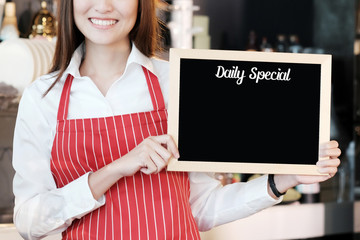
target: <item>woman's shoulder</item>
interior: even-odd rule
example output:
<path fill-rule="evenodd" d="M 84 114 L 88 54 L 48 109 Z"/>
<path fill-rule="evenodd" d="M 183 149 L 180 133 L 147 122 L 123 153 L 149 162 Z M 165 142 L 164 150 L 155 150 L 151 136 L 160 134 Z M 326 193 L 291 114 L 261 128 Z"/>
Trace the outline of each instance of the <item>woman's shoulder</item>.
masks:
<path fill-rule="evenodd" d="M 154 67 L 155 72 L 159 74 L 168 73 L 169 71 L 169 62 L 166 60 L 155 57 L 154 57 L 152 58 L 151 59 L 152 63 Z"/>
<path fill-rule="evenodd" d="M 151 59 L 154 69 L 154 74 L 161 80 L 168 80 L 169 76 L 170 65 L 168 61 L 158 58 L 154 58 L 156 57 L 152 58 Z"/>
<path fill-rule="evenodd" d="M 49 73 L 41 76 L 36 79 L 28 86 L 27 86 L 25 90 L 29 93 L 42 96 L 50 87 L 53 84 L 57 77 L 59 72 L 57 71 L 55 72 Z M 54 87 L 51 91 L 53 90 L 60 89 L 58 85 L 63 85 L 62 79 L 60 79 L 60 80 Z"/>
<path fill-rule="evenodd" d="M 38 108 L 46 115 L 47 112 L 54 113 L 56 117 L 55 111 L 59 102 L 62 90 L 64 84 L 62 79 L 57 83 L 55 85 L 45 96 L 45 94 L 50 87 L 54 82 L 58 75 L 56 71 L 52 73 L 46 74 L 39 77 L 26 87 L 21 97 L 20 103 L 23 108 Z"/>

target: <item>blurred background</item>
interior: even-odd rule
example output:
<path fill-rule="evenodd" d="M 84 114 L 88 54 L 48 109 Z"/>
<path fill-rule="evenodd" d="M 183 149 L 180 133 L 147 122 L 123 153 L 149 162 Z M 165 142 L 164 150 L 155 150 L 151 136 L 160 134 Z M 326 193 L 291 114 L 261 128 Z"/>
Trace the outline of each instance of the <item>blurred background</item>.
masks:
<path fill-rule="evenodd" d="M 284 203 L 266 210 L 247 219 L 237 221 L 202 234 L 203 239 L 360 239 L 360 98 L 360 9 L 359 0 L 223 0 L 219 1 L 207 0 L 159 0 L 159 18 L 163 21 L 162 32 L 164 52 L 158 54 L 160 58 L 168 59 L 167 50 L 172 47 L 251 51 L 332 54 L 332 92 L 331 137 L 339 142 L 342 151 L 340 172 L 332 179 L 319 185 L 300 186 L 287 194 Z M 18 102 L 24 88 L 39 76 L 47 72 L 51 61 L 56 39 L 57 0 L 42 1 L 38 0 L 0 0 L 0 164 L 0 239 L 19 239 L 12 223 L 13 196 L 12 191 L 12 179 L 14 172 L 11 165 L 12 149 L 12 137 Z M 243 174 L 228 173 L 216 175 L 225 184 L 240 181 L 247 181 L 258 176 Z"/>

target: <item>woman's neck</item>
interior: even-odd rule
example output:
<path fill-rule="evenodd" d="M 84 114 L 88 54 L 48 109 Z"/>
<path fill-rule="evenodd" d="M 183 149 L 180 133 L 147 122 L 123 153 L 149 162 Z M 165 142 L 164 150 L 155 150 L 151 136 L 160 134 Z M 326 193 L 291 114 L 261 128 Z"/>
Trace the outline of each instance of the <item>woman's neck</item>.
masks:
<path fill-rule="evenodd" d="M 85 57 L 80 67 L 80 72 L 81 76 L 88 76 L 96 85 L 104 96 L 105 96 L 111 86 L 116 80 L 120 78 L 125 70 L 127 61 L 131 51 L 131 47 L 130 40 L 126 43 L 109 46 L 101 45 L 94 44 L 90 42 L 85 42 Z"/>

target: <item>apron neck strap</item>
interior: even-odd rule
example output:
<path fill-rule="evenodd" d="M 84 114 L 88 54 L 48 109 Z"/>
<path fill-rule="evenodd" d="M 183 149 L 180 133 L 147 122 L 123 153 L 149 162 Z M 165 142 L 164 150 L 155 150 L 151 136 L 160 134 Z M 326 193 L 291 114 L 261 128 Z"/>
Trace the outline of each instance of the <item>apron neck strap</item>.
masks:
<path fill-rule="evenodd" d="M 164 110 L 165 108 L 165 104 L 163 96 L 160 85 L 158 79 L 154 74 L 144 67 L 141 68 L 143 69 L 147 82 L 147 84 L 151 98 L 154 109 L 155 110 Z"/>
<path fill-rule="evenodd" d="M 62 92 L 60 100 L 58 113 L 57 116 L 57 120 L 66 120 L 67 118 L 68 113 L 68 109 L 70 94 L 71 87 L 74 77 L 70 74 L 69 74 L 66 79 Z"/>

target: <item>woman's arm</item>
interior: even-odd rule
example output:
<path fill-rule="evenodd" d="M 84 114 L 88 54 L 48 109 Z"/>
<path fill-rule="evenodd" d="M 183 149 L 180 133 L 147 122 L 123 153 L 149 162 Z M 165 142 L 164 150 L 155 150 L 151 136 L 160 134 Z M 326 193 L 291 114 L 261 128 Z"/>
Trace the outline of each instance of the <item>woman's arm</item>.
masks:
<path fill-rule="evenodd" d="M 190 185 L 191 187 L 190 202 L 193 214 L 201 231 L 207 231 L 214 227 L 249 216 L 264 209 L 272 206 L 282 201 L 282 197 L 278 198 L 274 195 L 268 184 L 268 176 L 266 175 L 246 183 L 234 183 L 223 187 L 220 182 L 215 179 L 213 174 L 201 173 L 190 173 Z M 323 176 L 280 175 L 275 175 L 275 182 L 279 192 L 284 192 L 293 187 L 299 184 L 306 184 L 315 183 L 327 180 L 335 174 L 340 163 L 339 157 L 340 151 L 336 141 L 332 141 L 321 145 L 320 157 L 324 158 L 329 157 L 330 159 L 326 160 L 322 160 L 317 163 L 320 172 L 327 174 Z"/>
<path fill-rule="evenodd" d="M 243 218 L 247 217 L 257 212 L 281 202 L 282 198 L 276 199 L 273 198 L 268 194 L 267 189 L 268 176 L 265 175 L 250 181 L 230 184 L 223 187 L 220 182 L 214 178 L 214 174 L 206 173 L 190 173 L 190 186 L 191 190 L 190 195 L 190 203 L 194 217 L 198 225 L 200 231 L 207 231 L 217 226 L 224 224 Z"/>
<path fill-rule="evenodd" d="M 105 201 L 102 197 L 98 202 L 94 199 L 88 184 L 88 174 L 84 175 L 72 182 L 62 188 L 57 188 L 50 169 L 50 155 L 52 143 L 52 130 L 40 108 L 41 104 L 41 95 L 33 88 L 24 91 L 19 108 L 14 135 L 13 154 L 13 166 L 16 172 L 13 183 L 13 189 L 15 197 L 14 222 L 20 234 L 26 239 L 36 239 L 54 233 L 61 232 L 67 228 L 75 218 L 79 218 L 84 215 L 103 205 Z M 39 99 L 33 97 L 39 95 Z"/>

